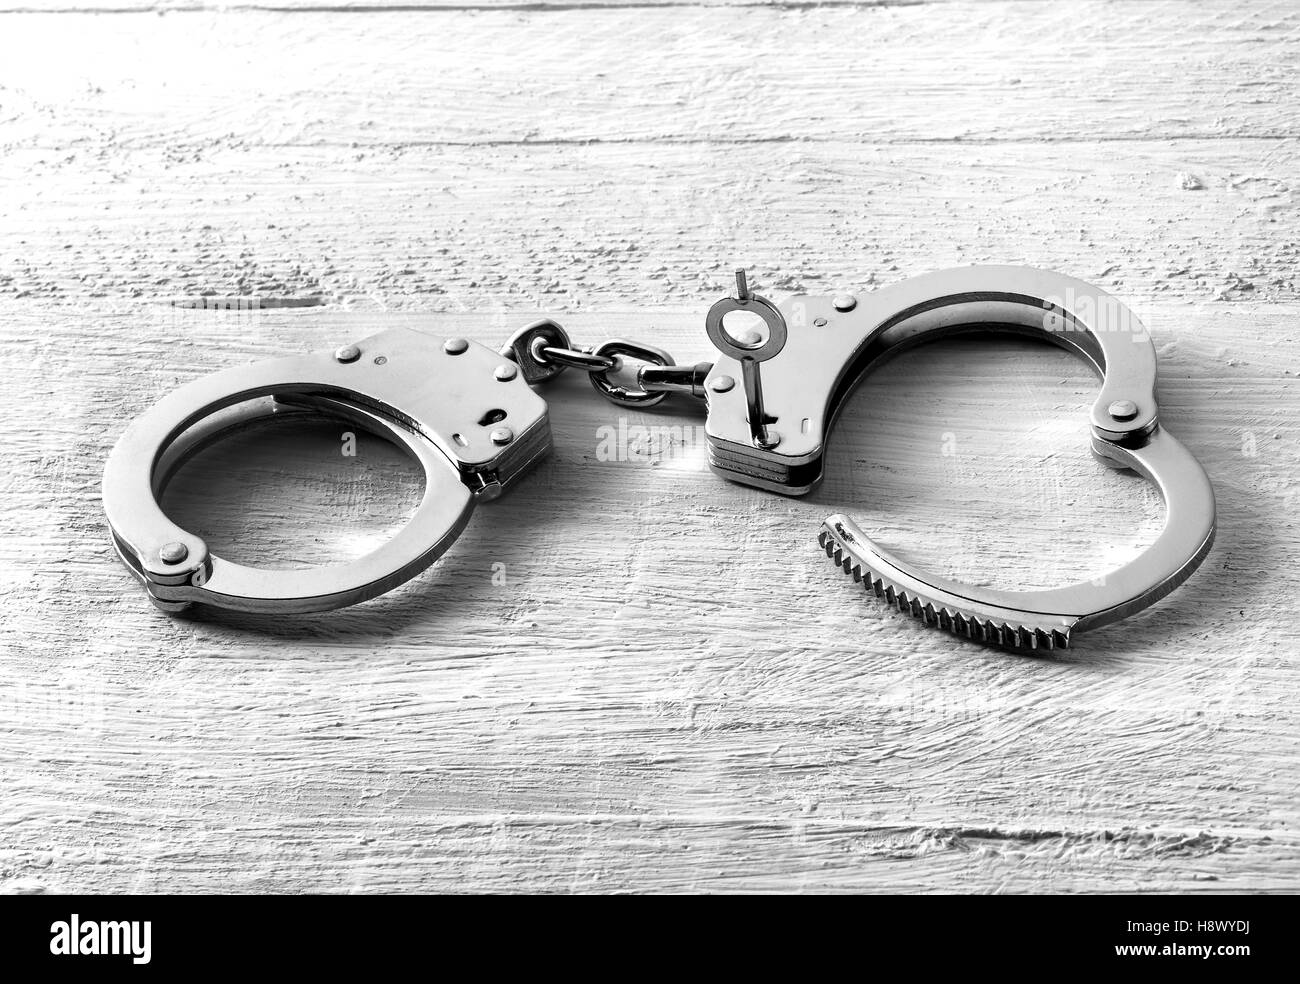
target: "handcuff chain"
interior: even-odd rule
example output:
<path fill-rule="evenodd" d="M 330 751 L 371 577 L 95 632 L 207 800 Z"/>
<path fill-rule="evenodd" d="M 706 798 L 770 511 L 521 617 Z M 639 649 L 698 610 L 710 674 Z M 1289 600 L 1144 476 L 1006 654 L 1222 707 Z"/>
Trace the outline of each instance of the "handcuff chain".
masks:
<path fill-rule="evenodd" d="M 615 357 L 597 356 L 591 347 L 586 347 L 574 349 L 547 345 L 541 345 L 534 348 L 534 353 L 538 360 L 544 363 L 548 362 L 557 364 L 565 368 L 579 369 L 590 373 L 602 373 L 618 369 L 621 361 Z"/>
<path fill-rule="evenodd" d="M 521 328 L 500 351 L 501 355 L 512 360 L 521 367 L 526 383 L 535 385 L 553 378 L 565 369 L 573 368 L 587 372 L 593 386 L 606 400 L 621 406 L 648 408 L 661 402 L 670 394 L 676 392 L 703 399 L 705 378 L 712 367 L 711 363 L 700 363 L 693 366 L 678 366 L 666 350 L 648 344 L 620 339 L 611 339 L 593 347 L 575 346 L 564 329 L 557 322 L 545 319 Z M 610 381 L 609 374 L 622 368 L 624 357 L 643 362 L 634 388 Z"/>

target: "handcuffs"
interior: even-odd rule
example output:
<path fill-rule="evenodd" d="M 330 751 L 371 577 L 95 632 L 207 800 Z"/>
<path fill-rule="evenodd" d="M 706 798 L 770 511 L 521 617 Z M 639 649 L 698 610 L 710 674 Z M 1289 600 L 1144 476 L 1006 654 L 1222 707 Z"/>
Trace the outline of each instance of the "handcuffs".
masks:
<path fill-rule="evenodd" d="M 596 389 L 617 405 L 649 407 L 675 392 L 706 400 L 709 467 L 730 481 L 798 497 L 821 482 L 831 426 L 858 381 L 882 360 L 922 343 L 961 332 L 1006 331 L 1044 337 L 1081 356 L 1101 374 L 1101 391 L 1090 412 L 1092 451 L 1108 466 L 1135 470 L 1157 486 L 1168 510 L 1163 530 L 1143 554 L 1102 578 L 1046 590 L 1008 591 L 963 584 L 919 570 L 878 546 L 847 516 L 831 515 L 822 526 L 818 541 L 835 564 L 887 603 L 929 624 L 978 641 L 1021 649 L 1066 647 L 1072 634 L 1119 620 L 1156 602 L 1190 576 L 1212 547 L 1216 524 L 1214 491 L 1198 460 L 1159 423 L 1156 395 L 1156 353 L 1148 332 L 1127 308 L 1099 289 L 1064 275 L 1023 267 L 978 266 L 931 273 L 862 295 L 794 296 L 778 305 L 750 291 L 743 272 L 737 273 L 737 291 L 711 306 L 704 327 L 719 354 L 717 362 L 678 367 L 662 349 L 618 339 L 590 349 L 575 348 L 561 325 L 546 319 L 522 328 L 500 352 L 461 338 L 441 338 L 403 328 L 388 330 L 338 349 L 265 361 L 199 378 L 166 396 L 129 426 L 107 460 L 102 499 L 117 552 L 160 610 L 175 613 L 197 604 L 250 612 L 303 613 L 343 607 L 375 597 L 414 577 L 437 559 L 464 529 L 476 504 L 504 491 L 553 448 L 546 402 L 532 390 L 568 366 L 587 370 Z M 408 524 L 378 550 L 347 564 L 291 571 L 263 571 L 213 556 L 202 538 L 174 524 L 157 504 L 166 483 L 184 461 L 211 441 L 272 414 L 319 413 L 376 433 L 407 449 L 425 468 L 424 494 Z M 733 311 L 759 317 L 765 329 L 733 333 L 723 323 Z M 609 377 L 627 359 L 641 362 L 634 386 L 620 385 Z"/>

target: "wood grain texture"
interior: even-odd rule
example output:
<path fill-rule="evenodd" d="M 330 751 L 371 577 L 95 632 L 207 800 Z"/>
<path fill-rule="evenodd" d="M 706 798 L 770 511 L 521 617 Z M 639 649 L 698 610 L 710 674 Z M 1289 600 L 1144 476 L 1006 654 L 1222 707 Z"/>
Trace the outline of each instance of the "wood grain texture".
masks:
<path fill-rule="evenodd" d="M 198 13 L 101 17 L 8 14 L 3 40 L 12 107 L 27 112 L 8 129 L 42 146 L 70 146 L 96 135 L 130 147 L 228 144 L 342 146 L 670 142 L 736 144 L 820 141 L 873 143 L 1124 141 L 1233 135 L 1253 139 L 1295 137 L 1300 11 L 1288 3 L 1131 4 L 1089 0 L 1081 3 L 948 4 L 893 7 L 587 9 L 377 13 L 349 18 L 327 13 Z M 58 72 L 45 59 L 50 49 L 59 51 Z"/>
<path fill-rule="evenodd" d="M 1297 450 L 1295 8 L 1269 3 L 990 4 L 915 8 L 588 10 L 0 16 L 0 345 L 16 376 L 0 395 L 10 449 L 3 484 L 0 886 L 12 891 L 684 891 L 1294 891 L 1300 884 L 1296 799 Z M 1160 526 L 1160 501 L 1142 481 L 1103 469 L 1087 454 L 1085 413 L 1097 386 L 1083 366 L 1055 349 L 993 339 L 936 345 L 908 355 L 864 384 L 840 426 L 826 484 L 809 499 L 788 501 L 713 478 L 690 406 L 642 414 L 607 407 L 579 377 L 549 387 L 556 453 L 505 498 L 479 508 L 466 534 L 434 569 L 383 599 L 342 612 L 283 620 L 215 613 L 178 621 L 154 613 L 111 555 L 98 498 L 102 461 L 126 422 L 172 386 L 219 367 L 338 343 L 398 323 L 497 343 L 539 311 L 561 317 L 576 338 L 643 337 L 688 362 L 708 357 L 701 316 L 738 261 L 768 290 L 869 289 L 927 269 L 979 261 L 1025 262 L 1088 278 L 1128 300 L 1157 337 L 1164 421 L 1203 461 L 1218 490 L 1221 536 L 1200 574 L 1161 604 L 1052 658 L 1019 658 L 930 631 L 867 598 L 816 551 L 820 518 L 843 509 L 905 557 L 967 579 L 1025 588 L 1101 573 L 1137 553 Z M 340 455 L 338 427 L 317 424 L 218 446 L 184 471 L 166 504 L 227 549 L 274 564 L 355 556 L 399 524 L 419 482 L 403 458 L 363 435 L 355 459 Z M 255 297 L 269 306 L 243 311 L 177 309 L 169 299 Z M 58 35 L 74 73 L 49 74 L 36 56 Z M 629 437 L 610 461 L 606 427 Z"/>

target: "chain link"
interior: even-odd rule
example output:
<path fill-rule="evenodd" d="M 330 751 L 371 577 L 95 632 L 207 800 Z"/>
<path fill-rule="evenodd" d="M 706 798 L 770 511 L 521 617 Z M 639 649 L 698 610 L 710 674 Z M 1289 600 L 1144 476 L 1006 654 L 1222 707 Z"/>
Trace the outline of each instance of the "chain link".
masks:
<path fill-rule="evenodd" d="M 578 369 L 587 372 L 594 388 L 605 398 L 616 405 L 645 408 L 656 405 L 675 392 L 704 398 L 703 382 L 712 366 L 706 362 L 692 366 L 678 366 L 667 351 L 651 345 L 620 339 L 612 339 L 593 347 L 578 347 L 573 345 L 567 333 L 558 323 L 548 319 L 533 323 L 519 330 L 499 352 L 519 365 L 526 381 L 534 385 L 553 378 L 566 368 Z M 610 380 L 609 374 L 623 369 L 625 357 L 642 363 L 635 386 L 625 386 Z"/>
<path fill-rule="evenodd" d="M 597 355 L 589 348 L 572 349 L 555 346 L 540 345 L 534 347 L 534 353 L 543 363 L 554 363 L 564 367 L 582 370 L 591 373 L 606 372 L 620 368 L 620 359 Z"/>

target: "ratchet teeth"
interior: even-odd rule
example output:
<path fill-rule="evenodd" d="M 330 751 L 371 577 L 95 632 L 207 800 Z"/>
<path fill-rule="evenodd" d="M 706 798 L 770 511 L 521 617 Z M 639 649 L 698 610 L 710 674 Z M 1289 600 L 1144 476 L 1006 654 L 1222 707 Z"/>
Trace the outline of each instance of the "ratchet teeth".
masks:
<path fill-rule="evenodd" d="M 819 534 L 819 542 L 830 559 L 847 575 L 893 607 L 922 621 L 926 624 L 983 643 L 1030 650 L 1068 648 L 1071 629 L 1029 624 L 1018 620 L 1003 620 L 985 617 L 962 607 L 924 597 L 913 589 L 909 590 L 892 581 L 887 573 L 876 570 L 856 552 L 847 548 L 829 527 Z"/>

